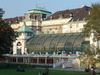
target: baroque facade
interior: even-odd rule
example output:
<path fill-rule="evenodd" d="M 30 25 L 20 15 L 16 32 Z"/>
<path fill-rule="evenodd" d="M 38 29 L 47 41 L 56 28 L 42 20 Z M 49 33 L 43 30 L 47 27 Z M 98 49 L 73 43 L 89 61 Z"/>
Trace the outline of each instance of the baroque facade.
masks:
<path fill-rule="evenodd" d="M 58 11 L 52 14 L 50 11 L 48 11 L 44 8 L 36 6 L 36 7 L 28 11 L 24 16 L 12 18 L 5 19 L 4 18 L 5 22 L 9 23 L 14 30 L 18 35 L 17 39 L 13 44 L 13 54 L 9 55 L 8 54 L 9 58 L 7 62 L 12 62 L 34 64 L 46 64 L 44 65 L 50 64 L 54 67 L 61 65 L 62 65 L 62 68 L 69 67 L 79 67 L 75 65 L 72 65 L 77 63 L 79 65 L 77 62 L 78 62 L 76 59 L 77 55 L 82 52 L 84 48 L 88 47 L 89 43 L 90 45 L 90 39 L 92 38 L 83 38 L 82 35 L 82 29 L 86 23 L 84 20 L 87 14 L 88 16 L 90 7 L 84 5 L 80 8 L 63 10 L 64 11 Z"/>

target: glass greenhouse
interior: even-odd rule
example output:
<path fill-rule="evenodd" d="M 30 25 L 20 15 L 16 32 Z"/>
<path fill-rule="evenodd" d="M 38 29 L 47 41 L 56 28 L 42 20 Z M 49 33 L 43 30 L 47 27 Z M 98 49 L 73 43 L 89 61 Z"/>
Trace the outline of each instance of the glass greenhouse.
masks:
<path fill-rule="evenodd" d="M 26 44 L 28 52 L 30 53 L 34 52 L 35 53 L 41 52 L 42 53 L 46 53 L 47 52 L 51 54 L 51 53 L 60 51 L 61 53 L 63 51 L 67 53 L 71 52 L 73 54 L 77 52 L 75 51 L 83 51 L 85 47 L 87 47 L 89 45 L 89 41 L 84 41 L 84 38 L 82 37 L 82 33 L 63 33 L 59 34 L 47 34 L 39 35 L 35 35 L 27 41 L 27 46 Z"/>

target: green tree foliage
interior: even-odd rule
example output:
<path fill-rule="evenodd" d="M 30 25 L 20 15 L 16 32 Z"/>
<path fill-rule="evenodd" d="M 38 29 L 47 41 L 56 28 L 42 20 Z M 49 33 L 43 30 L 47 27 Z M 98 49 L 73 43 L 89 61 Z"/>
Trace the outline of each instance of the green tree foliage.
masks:
<path fill-rule="evenodd" d="M 94 51 L 93 50 L 91 51 L 90 49 L 86 49 L 88 50 L 85 50 L 83 54 L 82 54 L 78 57 L 81 61 L 81 64 L 85 64 L 87 68 L 88 67 L 94 66 L 94 68 L 97 62 L 98 64 L 98 58 L 97 60 L 96 55 Z"/>
<path fill-rule="evenodd" d="M 100 35 L 100 3 L 94 3 L 93 5 L 92 3 L 90 10 L 89 9 L 89 14 L 87 15 L 85 19 L 86 23 L 84 26 L 83 33 L 84 36 L 89 36 L 92 30 L 95 31 L 96 34 Z"/>
<path fill-rule="evenodd" d="M 83 36 L 86 37 L 90 36 L 91 32 L 94 32 L 95 36 L 96 39 L 99 40 L 100 40 L 100 37 L 97 36 L 100 36 L 100 3 L 95 3 L 93 4 L 92 4 L 89 10 L 89 14 L 87 15 L 85 19 L 86 23 L 84 26 L 83 31 Z M 95 48 L 95 46 L 90 46 L 92 47 L 84 51 L 85 52 L 81 55 L 80 56 L 81 59 L 83 63 L 85 63 L 88 67 L 91 66 L 95 66 L 97 62 L 98 64 L 100 61 L 100 56 L 97 55 L 100 55 L 100 50 Z"/>
<path fill-rule="evenodd" d="M 3 19 L 1 17 L 0 20 L 0 56 L 2 56 L 2 54 L 9 53 L 10 49 L 12 46 L 12 42 L 13 42 L 15 37 L 15 33 L 13 29 L 12 29 L 8 23 L 5 23 Z"/>
<path fill-rule="evenodd" d="M 81 64 L 85 64 L 87 68 L 88 67 L 91 67 L 92 66 L 100 68 L 100 67 L 95 65 L 98 63 L 100 63 L 100 50 L 95 48 L 92 44 L 91 49 L 90 48 L 86 48 L 83 53 L 78 56 L 78 60 L 79 58 L 81 62 Z"/>

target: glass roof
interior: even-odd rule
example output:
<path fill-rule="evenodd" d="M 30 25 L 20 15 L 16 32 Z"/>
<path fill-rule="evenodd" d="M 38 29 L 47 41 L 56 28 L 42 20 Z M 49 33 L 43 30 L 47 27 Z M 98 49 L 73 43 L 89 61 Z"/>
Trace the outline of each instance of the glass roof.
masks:
<path fill-rule="evenodd" d="M 65 33 L 63 34 L 50 34 L 46 35 L 48 34 L 42 35 L 36 35 L 29 40 L 27 42 L 27 49 L 28 49 L 30 53 L 35 52 L 47 52 L 51 53 L 59 51 L 64 51 L 68 53 L 69 52 L 75 53 L 73 52 L 77 51 L 81 51 L 81 47 L 84 41 L 84 38 L 83 38 L 81 33 Z M 84 44 L 89 44 L 89 42 L 88 42 Z"/>

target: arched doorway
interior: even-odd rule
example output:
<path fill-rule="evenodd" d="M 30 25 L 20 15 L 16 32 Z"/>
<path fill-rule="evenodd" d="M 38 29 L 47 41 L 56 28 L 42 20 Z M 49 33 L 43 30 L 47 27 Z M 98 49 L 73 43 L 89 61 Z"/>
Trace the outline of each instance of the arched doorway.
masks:
<path fill-rule="evenodd" d="M 17 54 L 21 54 L 21 50 L 22 46 L 21 42 L 18 42 L 17 45 Z"/>

